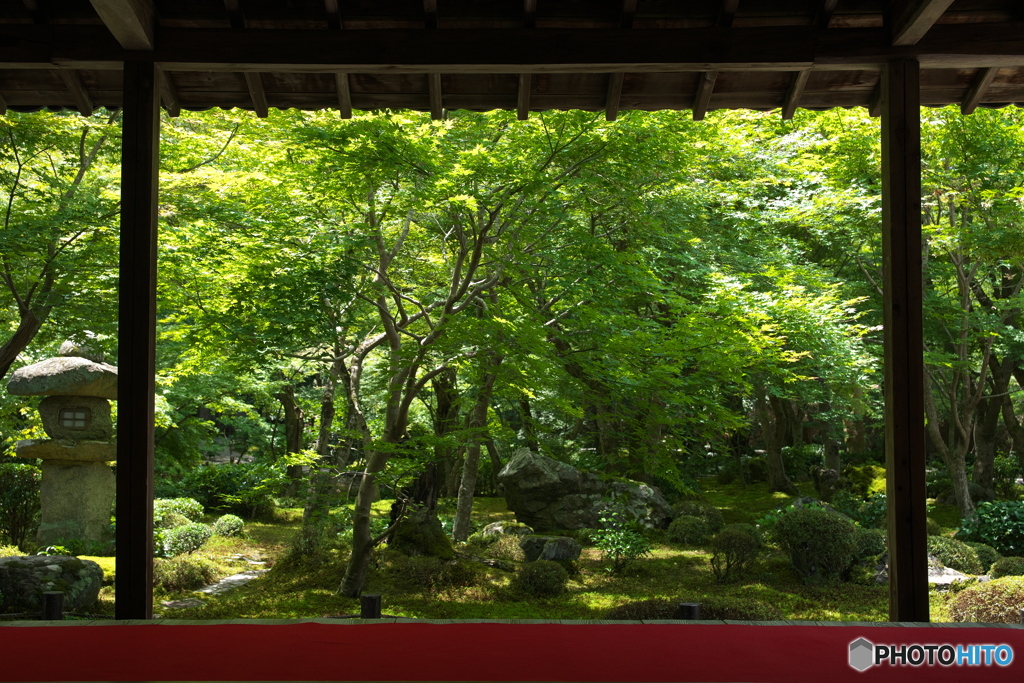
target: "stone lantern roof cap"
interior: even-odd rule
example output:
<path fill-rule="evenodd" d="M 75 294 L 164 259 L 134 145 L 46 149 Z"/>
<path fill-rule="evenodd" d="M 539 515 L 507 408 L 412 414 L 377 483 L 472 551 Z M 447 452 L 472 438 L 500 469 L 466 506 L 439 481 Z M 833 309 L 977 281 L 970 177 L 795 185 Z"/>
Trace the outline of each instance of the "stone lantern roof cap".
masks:
<path fill-rule="evenodd" d="M 12 374 L 7 384 L 7 390 L 11 395 L 42 396 L 58 395 L 95 397 L 113 400 L 117 399 L 117 382 L 118 372 L 115 366 L 81 357 L 55 357 L 20 368 Z"/>

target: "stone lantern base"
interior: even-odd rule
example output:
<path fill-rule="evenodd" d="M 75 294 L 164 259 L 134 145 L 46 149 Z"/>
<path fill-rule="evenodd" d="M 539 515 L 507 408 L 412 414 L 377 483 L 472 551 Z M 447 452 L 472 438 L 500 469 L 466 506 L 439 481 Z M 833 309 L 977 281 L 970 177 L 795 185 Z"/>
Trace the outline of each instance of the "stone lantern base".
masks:
<path fill-rule="evenodd" d="M 57 460 L 43 460 L 42 464 L 41 501 L 42 515 L 36 541 L 41 545 L 52 545 L 63 539 L 73 539 L 104 542 L 111 541 L 110 520 L 116 485 L 113 470 L 104 462 L 88 462 Z"/>

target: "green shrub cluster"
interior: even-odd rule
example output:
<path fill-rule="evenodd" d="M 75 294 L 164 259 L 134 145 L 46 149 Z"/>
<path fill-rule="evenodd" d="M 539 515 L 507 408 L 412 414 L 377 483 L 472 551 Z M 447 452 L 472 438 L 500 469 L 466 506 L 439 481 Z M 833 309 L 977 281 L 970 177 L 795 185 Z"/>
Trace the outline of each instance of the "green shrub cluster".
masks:
<path fill-rule="evenodd" d="M 176 485 L 179 495 L 190 497 L 199 501 L 206 509 L 235 514 L 246 519 L 268 520 L 273 518 L 276 506 L 273 496 L 283 484 L 285 480 L 283 472 L 273 466 L 260 463 L 237 463 L 233 464 L 200 466 L 188 472 Z"/>
<path fill-rule="evenodd" d="M 158 517 L 154 515 L 154 529 L 169 529 L 188 524 L 193 522 L 189 518 L 176 512 L 168 512 Z"/>
<path fill-rule="evenodd" d="M 154 586 L 166 592 L 173 592 L 194 590 L 213 583 L 217 577 L 217 571 L 215 565 L 207 559 L 191 555 L 182 555 L 166 559 L 160 558 L 155 559 L 153 568 Z"/>
<path fill-rule="evenodd" d="M 930 517 L 926 517 L 926 532 L 928 536 L 938 536 L 942 535 L 942 528 L 938 521 Z"/>
<path fill-rule="evenodd" d="M 22 556 L 23 552 L 16 546 L 12 545 L 0 545 L 0 557 L 18 556 Z"/>
<path fill-rule="evenodd" d="M 606 500 L 606 506 L 599 518 L 603 527 L 594 534 L 594 544 L 602 553 L 605 558 L 612 561 L 611 571 L 616 574 L 621 573 L 630 565 L 640 558 L 650 554 L 652 545 L 644 535 L 642 525 L 635 519 L 631 517 L 624 503 L 613 498 Z"/>
<path fill-rule="evenodd" d="M 982 543 L 970 541 L 965 541 L 966 544 L 974 549 L 982 566 L 983 572 L 987 572 L 997 560 L 1001 559 L 1002 555 L 989 545 Z"/>
<path fill-rule="evenodd" d="M 668 527 L 666 537 L 669 542 L 687 545 L 703 545 L 708 541 L 712 534 L 706 518 L 688 515 L 682 515 L 675 518 Z"/>
<path fill-rule="evenodd" d="M 1009 557 L 1004 557 L 994 562 L 990 567 L 989 574 L 992 579 L 1000 578 L 1008 576 L 1024 576 L 1024 557 L 1011 556 Z M 1021 605 L 1022 609 L 1024 609 L 1024 605 Z"/>
<path fill-rule="evenodd" d="M 949 612 L 954 622 L 964 622 L 1020 624 L 1022 606 L 1024 606 L 1024 577 L 1010 576 L 972 585 L 956 594 L 949 602 Z"/>
<path fill-rule="evenodd" d="M 162 534 L 160 539 L 162 548 L 162 554 L 166 557 L 174 557 L 179 555 L 192 553 L 199 549 L 212 536 L 212 530 L 208 525 L 195 523 L 185 525 L 166 530 Z"/>
<path fill-rule="evenodd" d="M 157 522 L 167 515 L 172 514 L 176 514 L 184 517 L 193 522 L 200 522 L 204 513 L 204 507 L 197 499 L 181 497 L 183 498 L 163 499 L 154 499 L 154 526 L 163 526 Z"/>
<path fill-rule="evenodd" d="M 843 475 L 849 483 L 849 491 L 862 499 L 867 499 L 873 495 L 886 494 L 886 469 L 878 465 L 869 464 L 861 466 L 849 466 L 843 469 Z"/>
<path fill-rule="evenodd" d="M 723 582 L 743 572 L 760 552 L 763 544 L 755 527 L 748 524 L 731 524 L 726 526 L 711 539 L 709 547 L 712 552 L 711 565 L 717 580 Z"/>
<path fill-rule="evenodd" d="M 704 620 L 768 621 L 778 621 L 786 618 L 776 606 L 750 598 L 725 596 L 707 596 L 695 601 L 701 603 L 701 615 Z"/>
<path fill-rule="evenodd" d="M 936 558 L 946 567 L 968 574 L 977 575 L 984 571 L 975 549 L 956 539 L 943 536 L 928 536 L 928 553 Z"/>
<path fill-rule="evenodd" d="M 886 551 L 887 547 L 887 536 L 886 532 L 880 529 L 873 529 L 860 527 L 856 527 L 855 536 L 856 549 L 855 550 L 855 557 L 860 560 L 877 557 Z"/>
<path fill-rule="evenodd" d="M 628 602 L 613 608 L 604 615 L 604 619 L 620 621 L 669 620 L 678 618 L 680 601 L 661 598 L 654 598 L 645 600 Z"/>
<path fill-rule="evenodd" d="M 39 524 L 41 507 L 40 502 L 41 471 L 32 465 L 13 463 L 2 463 L 0 467 L 0 532 L 15 546 L 24 547 Z"/>
<path fill-rule="evenodd" d="M 229 537 L 239 536 L 243 533 L 244 524 L 242 519 L 235 515 L 227 514 L 218 518 L 212 525 L 212 531 L 214 535 Z"/>
<path fill-rule="evenodd" d="M 881 528 L 885 526 L 887 513 L 887 502 L 885 493 L 874 494 L 865 499 L 847 490 L 841 490 L 833 497 L 831 505 L 835 510 L 847 516 L 862 526 L 869 528 Z"/>
<path fill-rule="evenodd" d="M 794 568 L 806 583 L 832 583 L 838 581 L 853 562 L 857 548 L 855 527 L 853 523 L 835 512 L 821 508 L 804 507 L 791 510 L 782 515 L 774 525 L 772 537 L 788 554 Z"/>
<path fill-rule="evenodd" d="M 569 576 L 565 568 L 557 562 L 546 560 L 537 560 L 522 567 L 515 575 L 510 584 L 513 591 L 527 596 L 538 597 L 554 597 L 564 592 Z"/>
<path fill-rule="evenodd" d="M 964 520 L 960 529 L 956 536 L 960 540 L 981 542 L 991 546 L 1004 555 L 1018 555 L 1024 552 L 1024 501 L 1000 501 L 996 502 L 981 502 L 977 506 L 975 515 Z"/>
<path fill-rule="evenodd" d="M 710 534 L 714 534 L 720 531 L 724 525 L 724 518 L 720 509 L 711 505 L 697 501 L 682 501 L 673 505 L 673 509 L 677 517 L 686 516 L 698 517 L 706 521 Z"/>

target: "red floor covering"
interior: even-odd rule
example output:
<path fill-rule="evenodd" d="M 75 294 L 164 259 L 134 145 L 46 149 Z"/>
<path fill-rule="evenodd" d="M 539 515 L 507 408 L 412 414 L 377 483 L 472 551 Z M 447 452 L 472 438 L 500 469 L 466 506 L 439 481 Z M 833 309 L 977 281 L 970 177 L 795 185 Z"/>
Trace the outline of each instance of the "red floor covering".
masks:
<path fill-rule="evenodd" d="M 0 625 L 0 681 L 600 681 L 759 682 L 822 683 L 891 681 L 940 683 L 945 681 L 1024 682 L 1024 628 L 875 625 L 616 624 L 416 623 L 274 623 L 186 624 L 143 622 L 100 625 L 69 622 L 23 624 Z M 958 648 L 961 662 L 948 665 L 881 660 L 879 646 L 891 651 L 915 645 L 920 649 L 902 651 L 903 657 L 913 659 L 930 650 L 933 660 Z M 870 645 L 867 670 L 859 671 L 851 665 L 851 646 L 863 637 Z M 857 661 L 864 667 L 864 642 Z"/>

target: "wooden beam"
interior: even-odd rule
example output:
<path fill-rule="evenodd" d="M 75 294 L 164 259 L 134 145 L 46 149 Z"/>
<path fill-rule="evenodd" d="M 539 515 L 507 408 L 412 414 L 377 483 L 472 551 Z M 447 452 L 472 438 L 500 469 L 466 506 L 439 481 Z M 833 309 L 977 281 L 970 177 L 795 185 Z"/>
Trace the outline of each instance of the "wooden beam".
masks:
<path fill-rule="evenodd" d="M 339 111 L 341 118 L 348 119 L 352 119 L 352 108 L 350 88 L 349 77 L 348 73 L 336 73 L 335 77 Z"/>
<path fill-rule="evenodd" d="M 70 69 L 61 69 L 59 73 L 79 111 L 84 116 L 90 116 L 93 112 L 95 108 L 78 72 Z"/>
<path fill-rule="evenodd" d="M 620 20 L 620 28 L 632 28 L 634 22 L 636 10 L 637 0 L 623 0 L 622 14 Z"/>
<path fill-rule="evenodd" d="M 606 121 L 615 121 L 619 110 L 624 74 L 620 72 L 610 74 L 608 89 L 606 100 Z"/>
<path fill-rule="evenodd" d="M 6 115 L 8 110 L 8 106 L 5 98 L 0 93 L 0 115 Z"/>
<path fill-rule="evenodd" d="M 438 29 L 438 11 L 437 0 L 424 0 L 424 28 L 429 29 Z"/>
<path fill-rule="evenodd" d="M 327 17 L 328 29 L 343 29 L 343 22 L 342 22 L 338 0 L 324 0 L 325 10 Z"/>
<path fill-rule="evenodd" d="M 159 68 L 157 70 L 160 94 L 162 103 L 169 116 L 174 117 L 180 116 L 181 107 L 180 102 L 180 98 L 169 73 Z"/>
<path fill-rule="evenodd" d="M 892 34 L 892 42 L 893 46 L 913 45 L 920 41 L 951 4 L 954 0 L 908 0 L 899 3 L 889 17 Z"/>
<path fill-rule="evenodd" d="M 157 203 L 159 144 L 159 104 L 156 68 L 151 62 L 127 62 L 124 67 L 124 79 L 118 317 L 118 414 L 117 456 L 115 613 L 118 619 L 152 619 L 152 517 L 154 434 L 157 234 Z"/>
<path fill-rule="evenodd" d="M 719 12 L 716 19 L 716 25 L 722 27 L 732 27 L 739 4 L 739 0 L 722 0 Z"/>
<path fill-rule="evenodd" d="M 519 75 L 519 81 L 517 103 L 517 116 L 518 120 L 527 120 L 529 117 L 532 82 L 532 75 L 528 73 Z"/>
<path fill-rule="evenodd" d="M 91 0 L 92 5 L 102 21 L 125 50 L 152 50 L 155 45 L 154 29 L 156 21 L 156 10 L 151 0 Z"/>
<path fill-rule="evenodd" d="M 241 5 L 241 0 L 224 0 L 224 6 L 228 13 L 229 21 L 232 28 L 237 29 L 245 28 L 248 24 Z"/>
<path fill-rule="evenodd" d="M 536 22 L 537 0 L 524 0 L 524 7 L 523 28 L 535 28 Z"/>
<path fill-rule="evenodd" d="M 48 23 L 45 15 L 42 11 L 37 0 L 22 0 L 23 4 L 28 11 L 34 23 L 39 24 L 44 24 Z"/>
<path fill-rule="evenodd" d="M 996 66 L 979 70 L 961 105 L 961 110 L 962 114 L 967 115 L 971 114 L 982 100 L 986 92 L 995 78 L 999 70 Z"/>
<path fill-rule="evenodd" d="M 868 107 L 869 116 L 876 118 L 881 116 L 882 111 L 883 89 L 883 84 L 881 80 L 872 93 Z"/>
<path fill-rule="evenodd" d="M 699 121 L 704 119 L 708 110 L 710 101 L 718 75 L 716 71 L 702 72 L 700 78 L 693 106 L 693 120 Z"/>
<path fill-rule="evenodd" d="M 838 0 L 822 0 L 814 17 L 813 24 L 820 29 L 826 29 L 828 28 L 838 3 Z"/>
<path fill-rule="evenodd" d="M 884 351 L 884 388 L 888 521 L 890 620 L 896 622 L 928 622 L 929 616 L 925 470 L 926 452 L 924 400 L 920 111 L 920 65 L 914 60 L 893 60 L 883 73 L 882 122 L 883 297 Z"/>
<path fill-rule="evenodd" d="M 429 103 L 432 120 L 439 120 L 443 119 L 443 101 L 441 81 L 441 75 L 438 73 L 428 74 Z"/>
<path fill-rule="evenodd" d="M 244 74 L 247 86 L 253 105 L 254 110 L 259 118 L 266 118 L 269 114 L 269 108 L 262 80 L 262 75 L 257 72 L 246 72 Z"/>
<path fill-rule="evenodd" d="M 782 120 L 788 120 L 792 119 L 799 104 L 799 100 L 802 95 L 810 75 L 810 71 L 801 71 L 793 74 L 792 80 L 786 95 L 785 101 L 782 110 Z"/>

